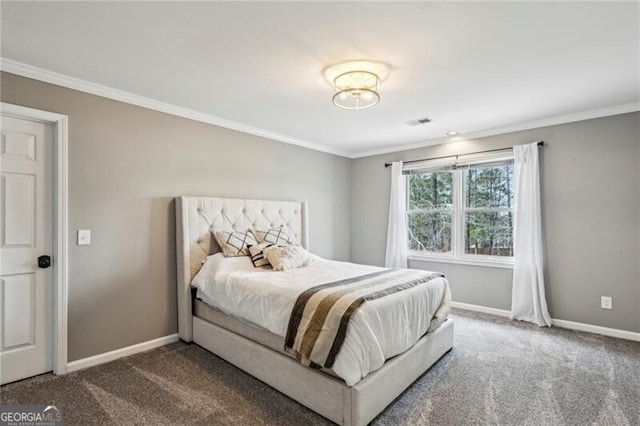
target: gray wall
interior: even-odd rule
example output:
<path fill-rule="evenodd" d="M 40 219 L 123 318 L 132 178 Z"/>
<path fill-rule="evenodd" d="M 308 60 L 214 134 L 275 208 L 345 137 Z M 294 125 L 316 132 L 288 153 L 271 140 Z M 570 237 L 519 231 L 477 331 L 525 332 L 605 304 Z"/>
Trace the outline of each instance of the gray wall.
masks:
<path fill-rule="evenodd" d="M 1 79 L 1 99 L 5 102 L 69 115 L 69 310 L 69 361 L 79 359 L 174 333 L 177 329 L 173 196 L 181 195 L 199 195 L 308 201 L 310 211 L 310 250 L 324 257 L 347 261 L 349 256 L 350 160 L 188 120 L 9 74 L 3 73 Z M 92 229 L 92 245 L 75 246 L 75 229 Z"/>
<path fill-rule="evenodd" d="M 541 149 L 541 180 L 543 223 L 546 257 L 545 279 L 550 311 L 553 318 L 640 332 L 640 114 L 632 113 L 472 140 L 358 159 L 352 162 L 351 247 L 351 262 L 383 265 L 384 258 L 390 178 L 388 169 L 383 166 L 384 162 L 425 158 L 500 148 L 541 140 L 545 140 L 545 147 Z M 512 270 L 412 261 L 410 267 L 441 270 L 450 278 L 454 301 L 510 310 Z M 613 296 L 613 311 L 600 309 L 601 295 Z"/>
<path fill-rule="evenodd" d="M 175 267 L 173 197 L 181 194 L 302 200 L 310 205 L 310 249 L 327 258 L 374 264 L 383 264 L 387 219 L 389 176 L 384 161 L 454 154 L 508 146 L 543 139 L 548 145 L 542 149 L 542 187 L 547 260 L 546 276 L 551 314 L 558 318 L 640 332 L 640 142 L 637 113 L 527 131 L 478 140 L 354 160 L 345 159 L 204 124 L 8 74 L 1 73 L 1 101 L 69 115 L 69 239 L 75 244 L 75 229 L 92 228 L 92 246 L 70 246 L 69 361 L 131 345 L 176 332 Z M 410 266 L 442 270 L 449 276 L 456 301 L 509 310 L 511 270 L 414 262 Z M 614 310 L 605 312 L 598 307 L 601 294 L 613 296 Z"/>

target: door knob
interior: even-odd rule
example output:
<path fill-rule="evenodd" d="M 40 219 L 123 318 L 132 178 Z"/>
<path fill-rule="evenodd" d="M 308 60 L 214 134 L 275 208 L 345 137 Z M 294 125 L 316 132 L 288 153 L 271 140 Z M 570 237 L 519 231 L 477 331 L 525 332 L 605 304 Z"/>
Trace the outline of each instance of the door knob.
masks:
<path fill-rule="evenodd" d="M 51 260 L 50 256 L 46 255 L 41 255 L 43 256 L 38 257 L 38 267 L 43 269 L 47 268 L 51 266 Z"/>

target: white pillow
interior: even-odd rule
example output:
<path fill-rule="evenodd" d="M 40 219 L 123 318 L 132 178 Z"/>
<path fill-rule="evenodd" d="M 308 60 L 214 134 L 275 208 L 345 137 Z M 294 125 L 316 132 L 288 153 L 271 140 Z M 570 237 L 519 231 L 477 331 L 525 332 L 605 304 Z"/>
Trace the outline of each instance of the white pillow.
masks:
<path fill-rule="evenodd" d="M 266 242 L 278 245 L 293 244 L 295 243 L 294 239 L 284 232 L 282 225 L 281 227 L 268 230 L 264 231 L 257 230 L 253 230 L 254 233 L 259 243 L 263 243 Z"/>
<path fill-rule="evenodd" d="M 305 266 L 311 261 L 310 253 L 300 246 L 292 245 L 287 246 L 274 246 L 268 247 L 263 250 L 264 256 L 272 266 L 275 271 L 284 271 Z"/>
<path fill-rule="evenodd" d="M 250 245 L 254 245 L 258 243 L 255 238 L 254 234 L 249 230 L 245 232 L 233 231 L 232 232 L 224 231 L 217 231 L 213 232 L 214 236 L 220 247 L 225 257 L 245 256 L 249 256 L 248 247 Z"/>
<path fill-rule="evenodd" d="M 274 245 L 268 242 L 264 242 L 256 245 L 252 245 L 248 246 L 249 253 L 253 264 L 255 267 L 259 267 L 270 266 L 268 261 L 264 255 L 264 249 Z"/>

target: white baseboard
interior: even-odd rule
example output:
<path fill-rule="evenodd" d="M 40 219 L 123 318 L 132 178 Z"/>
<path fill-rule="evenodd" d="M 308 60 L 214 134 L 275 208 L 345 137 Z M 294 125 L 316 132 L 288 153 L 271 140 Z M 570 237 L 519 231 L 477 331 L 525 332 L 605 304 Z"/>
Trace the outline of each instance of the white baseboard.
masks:
<path fill-rule="evenodd" d="M 481 306 L 479 305 L 470 304 L 459 302 L 452 301 L 451 306 L 455 308 L 483 313 L 503 317 L 510 317 L 510 312 L 506 310 L 499 309 Z"/>
<path fill-rule="evenodd" d="M 610 328 L 588 324 L 558 319 L 552 319 L 553 325 L 562 328 L 591 333 L 640 342 L 640 333 L 624 330 Z M 453 302 L 452 300 L 451 306 L 455 308 L 483 313 L 508 318 L 510 317 L 510 311 L 459 302 Z"/>
<path fill-rule="evenodd" d="M 72 372 L 112 361 L 127 356 L 142 352 L 166 345 L 180 340 L 177 333 L 123 348 L 68 363 L 67 368 L 67 372 Z M 574 330 L 587 332 L 634 341 L 640 341 L 640 333 L 575 322 L 557 319 L 553 319 L 553 324 L 558 327 Z M 483 313 L 506 318 L 510 317 L 510 311 L 466 303 L 452 301 L 451 306 L 455 308 Z"/>
<path fill-rule="evenodd" d="M 616 329 L 593 325 L 557 319 L 553 319 L 553 324 L 559 327 L 573 330 L 582 331 L 613 337 L 640 342 L 640 333 L 624 330 Z"/>
<path fill-rule="evenodd" d="M 153 349 L 175 342 L 179 340 L 178 334 L 177 333 L 155 339 L 119 349 L 112 351 L 85 358 L 68 363 L 67 368 L 67 372 L 72 372 L 108 362 L 127 356 Z"/>

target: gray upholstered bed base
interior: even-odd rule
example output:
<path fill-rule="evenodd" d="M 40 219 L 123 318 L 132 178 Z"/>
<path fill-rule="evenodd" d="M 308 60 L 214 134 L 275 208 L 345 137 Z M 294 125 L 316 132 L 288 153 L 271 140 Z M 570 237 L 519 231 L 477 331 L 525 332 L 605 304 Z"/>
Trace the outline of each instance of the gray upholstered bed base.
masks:
<path fill-rule="evenodd" d="M 295 359 L 295 355 L 284 350 L 283 338 L 264 329 L 228 315 L 219 310 L 208 305 L 200 299 L 193 298 L 193 316 L 201 319 L 231 332 L 239 335 L 253 342 L 289 357 Z M 335 377 L 339 377 L 331 370 L 322 368 L 320 371 Z"/>
<path fill-rule="evenodd" d="M 341 425 L 360 426 L 368 424 L 421 375 L 453 347 L 453 322 L 449 319 L 433 332 L 426 335 L 410 350 L 387 361 L 383 367 L 369 375 L 352 387 L 347 386 L 343 381 L 303 366 L 295 360 L 195 316 L 193 322 L 193 332 L 194 342 L 323 416 Z"/>
<path fill-rule="evenodd" d="M 235 218 L 233 225 L 240 227 L 245 226 L 244 216 L 251 221 L 271 222 L 278 226 L 280 222 L 289 226 L 303 246 L 307 247 L 306 206 L 301 203 L 195 197 L 178 197 L 176 202 L 178 281 L 177 285 L 178 303 L 179 335 L 185 341 L 194 342 L 325 417 L 341 425 L 356 426 L 366 425 L 375 417 L 431 366 L 453 347 L 453 322 L 449 319 L 437 329 L 421 338 L 411 349 L 387 361 L 383 367 L 369 375 L 353 386 L 348 386 L 342 381 L 328 375 L 303 366 L 291 358 L 233 332 L 193 315 L 190 283 L 202 260 L 213 251 L 209 244 L 209 230 L 221 218 Z M 269 217 L 256 218 L 254 214 L 261 211 Z M 282 218 L 278 218 L 268 213 L 276 211 Z"/>

